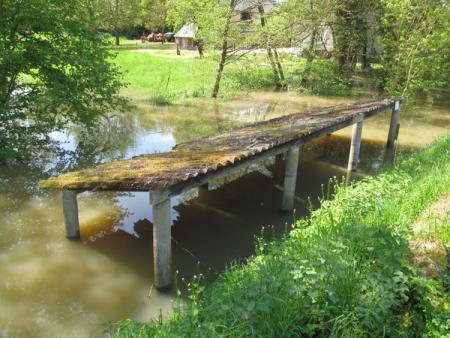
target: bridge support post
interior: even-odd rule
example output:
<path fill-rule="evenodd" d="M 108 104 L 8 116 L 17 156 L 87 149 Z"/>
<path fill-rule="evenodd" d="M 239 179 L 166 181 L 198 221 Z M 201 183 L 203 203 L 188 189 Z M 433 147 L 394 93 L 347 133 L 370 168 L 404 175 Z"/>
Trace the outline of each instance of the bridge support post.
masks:
<path fill-rule="evenodd" d="M 353 125 L 352 134 L 351 144 L 349 156 L 348 166 L 347 170 L 352 172 L 356 171 L 359 160 L 359 157 L 361 142 L 363 123 L 363 121 L 359 121 L 361 122 L 358 122 Z"/>
<path fill-rule="evenodd" d="M 400 126 L 399 122 L 400 110 L 400 101 L 395 101 L 395 105 L 392 111 L 388 137 L 385 149 L 384 162 L 391 165 L 394 161 L 394 149 L 395 141 L 398 137 Z"/>
<path fill-rule="evenodd" d="M 283 196 L 282 203 L 282 212 L 291 212 L 294 208 L 294 203 L 297 175 L 299 156 L 300 147 L 291 147 L 288 151 L 286 156 L 284 186 Z"/>
<path fill-rule="evenodd" d="M 159 191 L 150 191 L 150 200 L 153 210 L 153 246 L 154 268 L 154 278 L 155 288 L 159 291 L 164 291 L 169 290 L 172 286 L 172 259 L 171 236 L 171 205 L 170 198 Z"/>
<path fill-rule="evenodd" d="M 69 239 L 79 239 L 80 237 L 79 219 L 78 210 L 77 197 L 78 191 L 72 190 L 62 189 L 62 197 L 64 220 L 65 224 L 66 236 Z"/>

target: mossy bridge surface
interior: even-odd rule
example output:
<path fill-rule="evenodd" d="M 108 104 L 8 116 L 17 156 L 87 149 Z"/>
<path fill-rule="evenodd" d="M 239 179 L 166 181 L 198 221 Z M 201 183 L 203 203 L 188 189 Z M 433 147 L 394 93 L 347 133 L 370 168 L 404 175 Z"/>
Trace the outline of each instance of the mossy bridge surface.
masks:
<path fill-rule="evenodd" d="M 353 130 L 348 169 L 354 171 L 358 160 L 363 120 L 392 108 L 392 113 L 386 149 L 392 149 L 399 130 L 399 117 L 401 98 L 395 98 L 351 103 L 314 109 L 247 125 L 222 133 L 190 142 L 177 145 L 169 152 L 136 156 L 130 159 L 103 164 L 93 168 L 67 173 L 39 182 L 39 188 L 55 188 L 63 190 L 63 207 L 67 238 L 80 238 L 77 199 L 77 193 L 84 191 L 150 191 L 150 202 L 153 206 L 154 256 L 155 284 L 159 291 L 170 287 L 172 279 L 171 274 L 170 198 L 190 189 L 207 184 L 216 179 L 247 167 L 255 163 L 280 154 L 286 154 L 284 186 L 282 209 L 287 211 L 293 208 L 299 148 L 302 144 L 346 127 L 353 124 Z"/>

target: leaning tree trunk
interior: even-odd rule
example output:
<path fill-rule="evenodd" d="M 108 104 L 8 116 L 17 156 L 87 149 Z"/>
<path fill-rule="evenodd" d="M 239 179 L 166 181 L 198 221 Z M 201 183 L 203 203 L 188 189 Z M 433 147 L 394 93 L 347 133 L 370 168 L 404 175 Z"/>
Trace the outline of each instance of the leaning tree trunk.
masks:
<path fill-rule="evenodd" d="M 285 76 L 284 78 L 284 74 L 281 63 L 279 59 L 278 53 L 276 48 L 274 47 L 273 49 L 276 63 L 279 75 L 280 81 L 280 82 L 284 82 Z"/>
<path fill-rule="evenodd" d="M 232 15 L 233 11 L 237 4 L 239 0 L 231 0 L 229 7 L 230 9 L 226 18 L 225 27 L 222 38 L 222 50 L 220 59 L 216 73 L 216 77 L 214 87 L 213 86 L 212 98 L 217 98 L 218 93 L 220 88 L 220 83 L 223 72 L 224 67 L 227 59 L 228 51 L 228 38 L 231 20 Z"/>
<path fill-rule="evenodd" d="M 314 61 L 315 55 L 315 41 L 317 33 L 316 29 L 314 29 L 311 35 L 310 44 L 306 54 L 306 64 L 305 69 L 302 76 L 301 83 L 303 87 L 307 86 L 311 70 L 313 59 Z"/>
<path fill-rule="evenodd" d="M 272 70 L 276 84 L 277 88 L 280 88 L 282 85 L 282 81 L 284 81 L 284 74 L 278 56 L 276 49 L 271 47 L 270 41 L 268 37 L 267 38 L 266 46 L 267 54 L 268 58 L 271 65 Z M 258 9 L 260 16 L 261 27 L 265 27 L 266 23 L 265 13 L 262 1 L 260 0 L 258 2 Z"/>
<path fill-rule="evenodd" d="M 219 91 L 221 78 L 225 64 L 227 56 L 228 42 L 228 24 L 227 27 L 224 33 L 222 46 L 222 50 L 220 59 L 216 73 L 215 83 L 213 88 L 212 97 L 213 98 L 217 98 L 218 93 Z"/>
<path fill-rule="evenodd" d="M 272 49 L 270 46 L 269 42 L 267 42 L 267 48 L 266 46 L 267 54 L 268 58 L 271 66 L 275 82 L 276 82 L 276 86 L 279 87 L 280 85 L 280 79 L 276 64 L 272 51 Z"/>

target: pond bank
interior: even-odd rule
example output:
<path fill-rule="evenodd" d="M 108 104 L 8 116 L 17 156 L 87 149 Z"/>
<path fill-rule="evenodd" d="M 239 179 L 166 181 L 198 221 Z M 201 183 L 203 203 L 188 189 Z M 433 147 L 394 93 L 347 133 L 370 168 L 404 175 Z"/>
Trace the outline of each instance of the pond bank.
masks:
<path fill-rule="evenodd" d="M 405 335 L 409 332 L 441 336 L 450 330 L 450 296 L 447 289 L 449 279 L 448 262 L 442 262 L 434 279 L 428 278 L 414 263 L 409 245 L 419 236 L 433 239 L 448 249 L 450 245 L 450 222 L 447 208 L 441 208 L 444 214 L 439 225 L 432 216 L 433 224 L 425 224 L 426 232 L 422 230 L 411 237 L 414 224 L 432 204 L 450 193 L 450 134 L 374 178 L 368 178 L 349 187 L 344 183 L 336 183 L 333 199 L 323 201 L 321 207 L 313 212 L 308 220 L 298 221 L 291 233 L 282 239 L 269 242 L 261 238 L 256 241 L 256 253 L 245 266 L 235 266 L 222 275 L 216 283 L 204 290 L 201 275 L 188 282 L 190 304 L 176 303 L 173 315 L 163 324 L 161 320 L 145 324 L 125 319 L 112 328 L 116 337 L 153 337 L 173 335 L 186 336 L 324 336 Z"/>

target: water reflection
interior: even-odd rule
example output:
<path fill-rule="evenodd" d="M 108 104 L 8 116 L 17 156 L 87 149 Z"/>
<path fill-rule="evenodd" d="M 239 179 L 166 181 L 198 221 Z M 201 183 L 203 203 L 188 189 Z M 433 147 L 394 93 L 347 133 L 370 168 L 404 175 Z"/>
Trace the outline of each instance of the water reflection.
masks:
<path fill-rule="evenodd" d="M 144 320 L 157 316 L 161 307 L 164 314 L 170 311 L 173 293 L 161 294 L 153 291 L 151 208 L 148 193 L 84 193 L 79 196 L 80 219 L 82 236 L 81 241 L 69 241 L 65 239 L 60 191 L 36 189 L 37 181 L 62 172 L 120 158 L 127 158 L 145 153 L 168 151 L 176 144 L 207 136 L 236 126 L 311 108 L 352 101 L 348 99 L 322 98 L 284 93 L 255 93 L 247 99 L 213 105 L 209 102 L 160 108 L 139 103 L 135 113 L 112 116 L 97 127 L 94 134 L 81 128 L 71 128 L 65 134 L 53 133 L 54 138 L 65 141 L 63 156 L 49 158 L 47 163 L 38 163 L 35 168 L 0 168 L 0 187 L 0 337 L 99 337 L 102 330 L 101 323 L 126 317 Z M 304 146 L 300 162 L 295 215 L 279 214 L 282 192 L 264 168 L 252 168 L 252 172 L 212 191 L 201 189 L 173 199 L 172 222 L 174 268 L 187 280 L 200 272 L 212 280 L 232 260 L 244 260 L 253 251 L 254 236 L 261 234 L 261 226 L 272 226 L 277 235 L 282 234 L 292 221 L 306 213 L 304 202 L 309 196 L 314 203 L 321 194 L 321 187 L 332 176 L 341 177 L 346 175 L 350 129 L 332 135 L 328 153 L 323 143 L 315 142 Z M 450 115 L 445 105 L 436 104 L 436 109 L 403 107 L 398 151 L 404 152 L 414 147 L 423 147 L 433 139 L 449 131 Z M 388 128 L 389 113 L 364 122 L 360 169 L 365 172 L 376 171 L 380 163 Z M 273 164 L 269 163 L 269 169 L 274 172 Z"/>

